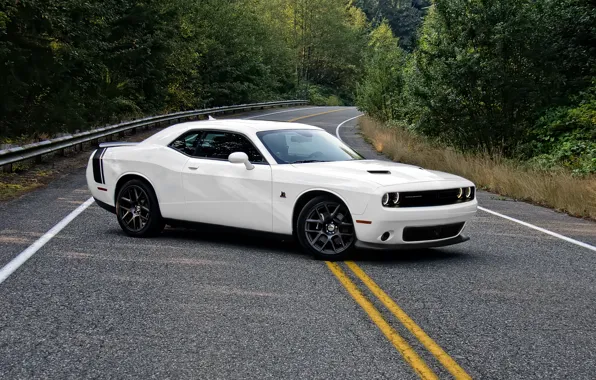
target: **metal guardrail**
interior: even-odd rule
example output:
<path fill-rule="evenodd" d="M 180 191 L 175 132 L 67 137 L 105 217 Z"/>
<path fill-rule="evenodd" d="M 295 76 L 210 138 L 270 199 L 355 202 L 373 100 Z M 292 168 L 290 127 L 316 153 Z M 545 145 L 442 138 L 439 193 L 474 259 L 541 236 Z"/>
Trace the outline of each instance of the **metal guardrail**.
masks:
<path fill-rule="evenodd" d="M 0 150 L 0 167 L 5 171 L 12 171 L 12 165 L 19 162 L 34 159 L 40 162 L 43 155 L 59 152 L 64 152 L 65 149 L 78 147 L 82 149 L 82 144 L 87 143 L 98 144 L 100 139 L 130 131 L 134 132 L 136 128 L 149 126 L 166 122 L 186 120 L 202 116 L 223 114 L 238 111 L 246 111 L 276 107 L 305 105 L 309 102 L 305 100 L 289 100 L 283 101 L 249 104 L 212 108 L 200 110 L 186 111 L 151 117 L 125 122 L 119 124 L 91 130 L 75 134 L 18 147 L 11 148 L 4 150 Z"/>

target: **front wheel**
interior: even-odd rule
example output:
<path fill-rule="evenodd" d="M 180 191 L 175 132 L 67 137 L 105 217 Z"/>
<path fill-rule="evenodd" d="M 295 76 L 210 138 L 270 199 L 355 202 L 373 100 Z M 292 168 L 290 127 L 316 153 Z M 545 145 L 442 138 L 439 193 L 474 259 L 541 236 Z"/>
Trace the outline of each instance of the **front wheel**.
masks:
<path fill-rule="evenodd" d="M 123 231 L 130 236 L 137 237 L 148 237 L 157 235 L 164 229 L 164 223 L 161 215 L 157 198 L 152 188 L 145 182 L 137 179 L 133 179 L 125 183 L 117 194 L 116 211 L 118 221 Z"/>
<path fill-rule="evenodd" d="M 330 196 L 319 196 L 314 198 L 304 206 L 299 215 L 296 227 L 296 233 L 298 241 L 306 251 L 312 254 L 318 259 L 335 261 L 345 259 L 353 250 L 356 239 L 353 222 L 348 209 L 342 202 Z"/>

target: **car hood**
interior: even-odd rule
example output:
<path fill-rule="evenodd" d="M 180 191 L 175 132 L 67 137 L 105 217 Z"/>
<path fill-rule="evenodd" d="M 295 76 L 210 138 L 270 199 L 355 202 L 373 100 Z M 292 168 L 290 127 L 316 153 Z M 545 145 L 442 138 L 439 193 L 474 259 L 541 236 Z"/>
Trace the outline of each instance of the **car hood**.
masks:
<path fill-rule="evenodd" d="M 352 161 L 325 162 L 317 163 L 293 164 L 298 171 L 314 173 L 331 177 L 351 178 L 355 178 L 375 183 L 381 186 L 387 186 L 420 182 L 465 180 L 459 176 L 437 171 L 427 170 L 416 166 L 386 161 L 374 160 L 356 160 Z"/>

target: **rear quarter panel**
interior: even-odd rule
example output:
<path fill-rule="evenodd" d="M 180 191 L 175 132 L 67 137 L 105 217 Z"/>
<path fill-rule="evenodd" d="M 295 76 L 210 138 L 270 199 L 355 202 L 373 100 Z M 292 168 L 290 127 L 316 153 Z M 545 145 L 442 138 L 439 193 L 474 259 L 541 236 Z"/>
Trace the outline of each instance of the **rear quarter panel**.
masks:
<path fill-rule="evenodd" d="M 105 183 L 100 185 L 94 181 L 91 157 L 87 171 L 87 178 L 91 191 L 94 196 L 98 195 L 102 201 L 112 206 L 116 204 L 116 188 L 118 183 L 124 176 L 135 175 L 143 178 L 151 184 L 159 201 L 162 216 L 166 218 L 178 218 L 184 209 L 184 194 L 182 190 L 181 171 L 188 160 L 186 156 L 167 147 L 152 145 L 140 145 L 136 146 L 114 147 L 107 148 L 102 158 L 103 172 Z M 103 187 L 108 191 L 99 191 L 96 187 Z"/>

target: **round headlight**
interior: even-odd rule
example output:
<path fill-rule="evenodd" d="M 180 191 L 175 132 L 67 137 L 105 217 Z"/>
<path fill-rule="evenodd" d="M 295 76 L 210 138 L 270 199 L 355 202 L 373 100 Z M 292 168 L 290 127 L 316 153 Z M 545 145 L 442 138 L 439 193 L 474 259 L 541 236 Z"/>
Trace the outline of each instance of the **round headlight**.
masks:
<path fill-rule="evenodd" d="M 382 205 L 384 206 L 388 206 L 389 204 L 390 198 L 388 193 L 387 193 L 383 195 L 382 200 Z"/>
<path fill-rule="evenodd" d="M 463 188 L 459 188 L 458 190 L 457 197 L 459 199 L 461 199 L 463 196 L 464 191 Z"/>
<path fill-rule="evenodd" d="M 467 198 L 471 198 L 472 193 L 472 189 L 471 187 L 467 187 L 465 191 L 465 197 Z"/>
<path fill-rule="evenodd" d="M 392 203 L 393 205 L 397 205 L 399 202 L 399 193 L 394 193 L 394 198 L 393 196 Z"/>

